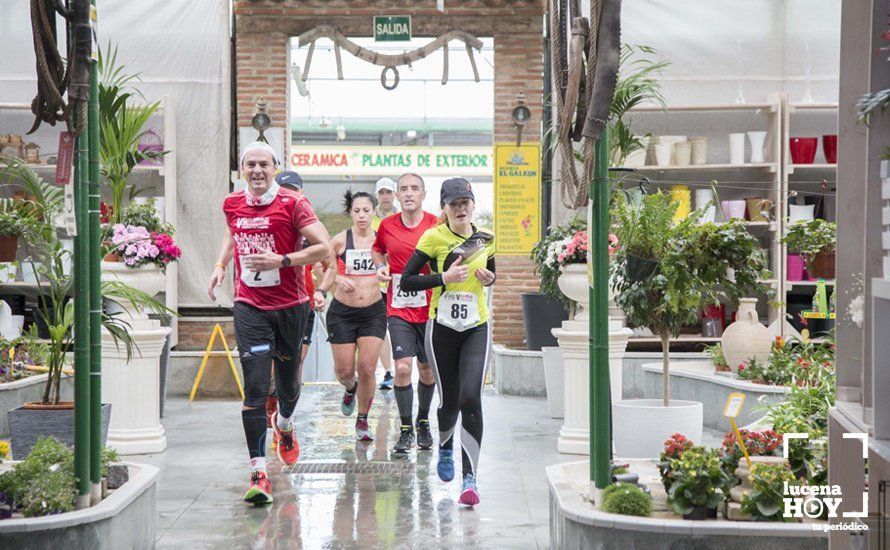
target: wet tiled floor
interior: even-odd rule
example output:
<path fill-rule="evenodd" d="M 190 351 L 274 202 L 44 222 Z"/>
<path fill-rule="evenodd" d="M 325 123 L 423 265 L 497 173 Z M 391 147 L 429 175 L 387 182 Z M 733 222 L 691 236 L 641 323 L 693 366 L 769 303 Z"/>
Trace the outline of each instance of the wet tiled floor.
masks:
<path fill-rule="evenodd" d="M 368 445 L 354 442 L 353 419 L 343 417 L 339 409 L 340 386 L 330 385 L 306 385 L 296 414 L 303 473 L 290 472 L 270 457 L 269 469 L 275 503 L 263 508 L 250 508 L 240 500 L 247 484 L 246 455 L 238 402 L 172 400 L 167 403 L 164 420 L 169 450 L 159 455 L 136 458 L 163 468 L 157 491 L 157 548 L 295 548 L 318 549 L 386 548 L 547 548 L 549 539 L 549 506 L 544 466 L 580 458 L 557 454 L 556 441 L 561 421 L 549 418 L 546 400 L 500 396 L 487 389 L 484 398 L 485 429 L 478 484 L 482 502 L 474 510 L 458 506 L 459 478 L 446 485 L 435 476 L 435 451 L 413 451 L 409 460 L 389 458 L 396 436 L 397 409 L 391 394 L 377 395 L 370 417 L 376 440 Z"/>

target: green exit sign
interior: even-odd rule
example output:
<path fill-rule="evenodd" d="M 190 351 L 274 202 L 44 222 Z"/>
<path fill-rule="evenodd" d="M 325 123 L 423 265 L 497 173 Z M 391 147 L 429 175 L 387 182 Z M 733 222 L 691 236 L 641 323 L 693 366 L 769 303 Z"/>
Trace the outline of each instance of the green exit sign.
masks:
<path fill-rule="evenodd" d="M 411 40 L 411 16 L 374 16 L 374 37 L 376 42 L 407 41 Z"/>

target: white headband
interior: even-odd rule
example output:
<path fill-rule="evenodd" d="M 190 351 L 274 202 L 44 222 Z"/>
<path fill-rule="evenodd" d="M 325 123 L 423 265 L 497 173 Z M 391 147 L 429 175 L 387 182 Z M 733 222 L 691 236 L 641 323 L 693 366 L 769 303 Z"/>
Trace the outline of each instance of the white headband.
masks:
<path fill-rule="evenodd" d="M 272 157 L 274 165 L 277 166 L 279 163 L 275 150 L 268 143 L 257 141 L 248 144 L 244 149 L 240 159 L 239 165 L 239 169 L 243 166 L 244 160 L 247 153 L 252 150 L 258 149 L 266 151 L 270 153 Z"/>

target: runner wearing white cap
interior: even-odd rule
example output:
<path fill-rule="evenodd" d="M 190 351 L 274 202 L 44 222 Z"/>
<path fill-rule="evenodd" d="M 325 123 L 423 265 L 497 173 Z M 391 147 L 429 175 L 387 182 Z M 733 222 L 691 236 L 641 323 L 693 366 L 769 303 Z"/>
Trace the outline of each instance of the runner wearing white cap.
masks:
<path fill-rule="evenodd" d="M 371 225 L 375 232 L 379 229 L 382 220 L 388 216 L 399 212 L 395 201 L 396 183 L 388 177 L 382 177 L 376 182 L 375 193 L 378 204 L 375 210 Z M 379 354 L 379 361 L 385 371 L 383 379 L 378 387 L 382 390 L 392 390 L 394 381 L 392 373 L 392 365 L 391 342 L 388 330 Z M 389 283 L 382 282 L 380 286 L 385 301 Z"/>

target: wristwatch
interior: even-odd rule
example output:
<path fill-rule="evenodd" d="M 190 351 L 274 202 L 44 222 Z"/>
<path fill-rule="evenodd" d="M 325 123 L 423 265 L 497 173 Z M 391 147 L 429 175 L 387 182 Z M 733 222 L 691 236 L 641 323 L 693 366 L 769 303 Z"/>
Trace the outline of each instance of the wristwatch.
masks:
<path fill-rule="evenodd" d="M 292 263 L 291 259 L 286 255 L 282 255 L 282 266 L 285 267 L 290 267 Z"/>
<path fill-rule="evenodd" d="M 326 298 L 327 298 L 327 293 L 326 291 L 319 288 L 314 291 L 317 292 L 322 293 L 323 297 Z"/>

